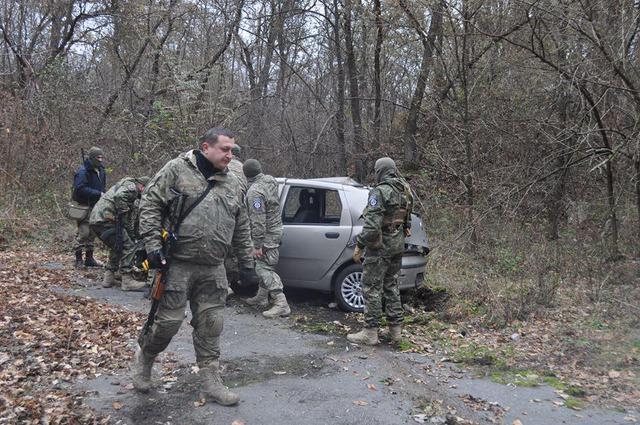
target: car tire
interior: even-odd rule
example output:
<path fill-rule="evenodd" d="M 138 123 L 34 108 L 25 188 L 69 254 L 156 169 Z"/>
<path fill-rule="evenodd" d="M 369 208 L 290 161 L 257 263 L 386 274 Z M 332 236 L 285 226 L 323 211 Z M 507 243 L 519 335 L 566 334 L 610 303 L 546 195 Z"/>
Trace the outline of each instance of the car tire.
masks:
<path fill-rule="evenodd" d="M 336 277 L 334 284 L 334 295 L 340 309 L 347 312 L 362 312 L 364 309 L 364 297 L 362 289 L 362 277 L 363 269 L 361 265 L 356 264 L 352 264 L 343 269 Z"/>

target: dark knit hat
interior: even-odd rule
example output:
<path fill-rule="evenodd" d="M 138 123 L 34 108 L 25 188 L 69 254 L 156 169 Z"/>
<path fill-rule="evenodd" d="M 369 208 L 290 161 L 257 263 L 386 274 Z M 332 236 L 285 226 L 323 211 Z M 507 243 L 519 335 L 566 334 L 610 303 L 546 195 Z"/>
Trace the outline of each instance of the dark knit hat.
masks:
<path fill-rule="evenodd" d="M 102 149 L 94 146 L 95 147 L 91 147 L 88 152 L 88 157 L 90 160 L 94 160 L 99 156 L 104 156 L 104 153 Z"/>
<path fill-rule="evenodd" d="M 252 178 L 261 173 L 262 173 L 262 169 L 261 165 L 259 161 L 255 159 L 248 159 L 243 165 L 243 171 L 244 175 L 248 178 Z"/>

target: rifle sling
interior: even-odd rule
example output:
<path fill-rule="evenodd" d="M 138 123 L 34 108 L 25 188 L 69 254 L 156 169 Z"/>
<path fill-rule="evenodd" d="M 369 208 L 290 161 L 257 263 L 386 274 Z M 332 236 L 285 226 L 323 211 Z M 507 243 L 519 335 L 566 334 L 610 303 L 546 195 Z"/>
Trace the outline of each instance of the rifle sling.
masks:
<path fill-rule="evenodd" d="M 180 225 L 186 218 L 197 206 L 209 193 L 214 186 L 215 182 L 209 180 L 207 189 L 184 211 L 179 216 L 175 226 L 175 233 L 179 235 L 178 230 Z"/>

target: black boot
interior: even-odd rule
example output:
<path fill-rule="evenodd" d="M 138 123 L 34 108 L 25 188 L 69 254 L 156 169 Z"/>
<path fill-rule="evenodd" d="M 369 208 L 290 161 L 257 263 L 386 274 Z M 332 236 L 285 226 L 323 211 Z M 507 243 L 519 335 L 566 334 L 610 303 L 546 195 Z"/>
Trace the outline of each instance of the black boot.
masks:
<path fill-rule="evenodd" d="M 87 267 L 103 267 L 103 264 L 100 263 L 94 259 L 93 254 L 93 250 L 87 250 L 85 259 L 84 264 Z"/>
<path fill-rule="evenodd" d="M 79 269 L 83 268 L 83 262 L 82 251 L 81 249 L 75 251 L 75 263 L 74 267 L 77 269 Z"/>

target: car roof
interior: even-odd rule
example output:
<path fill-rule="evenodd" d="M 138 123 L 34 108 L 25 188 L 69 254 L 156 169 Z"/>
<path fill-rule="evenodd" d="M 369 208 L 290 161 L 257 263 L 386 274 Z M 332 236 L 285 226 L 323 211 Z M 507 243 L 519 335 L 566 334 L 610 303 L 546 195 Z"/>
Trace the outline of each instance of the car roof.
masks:
<path fill-rule="evenodd" d="M 317 183 L 318 188 L 330 188 L 348 190 L 352 188 L 356 190 L 367 190 L 369 189 L 353 179 L 349 177 L 331 177 L 307 179 L 302 179 L 284 178 L 280 177 L 275 179 L 279 183 L 293 185 L 298 184 L 309 185 L 316 186 L 316 185 L 312 183 Z"/>

